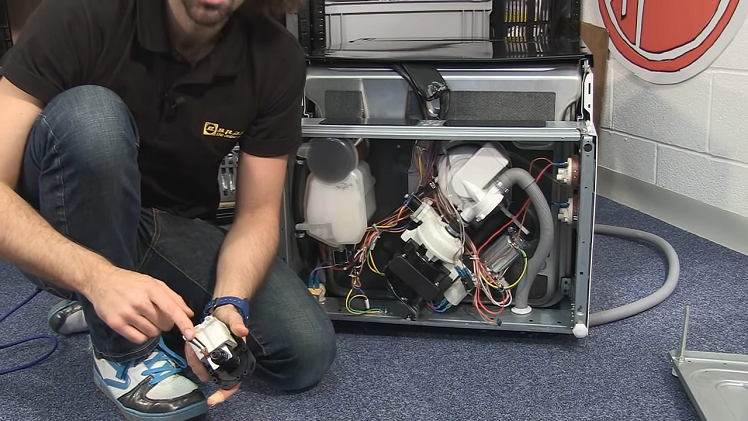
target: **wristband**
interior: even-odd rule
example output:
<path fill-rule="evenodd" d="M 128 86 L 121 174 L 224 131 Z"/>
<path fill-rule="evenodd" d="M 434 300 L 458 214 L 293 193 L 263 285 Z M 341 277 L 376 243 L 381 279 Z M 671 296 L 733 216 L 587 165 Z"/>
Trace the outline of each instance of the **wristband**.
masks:
<path fill-rule="evenodd" d="M 243 320 L 246 327 L 248 327 L 248 322 L 250 310 L 250 305 L 249 300 L 231 296 L 227 297 L 222 297 L 211 300 L 205 307 L 204 312 L 204 316 L 210 315 L 217 308 L 226 305 L 233 305 L 239 312 Z"/>

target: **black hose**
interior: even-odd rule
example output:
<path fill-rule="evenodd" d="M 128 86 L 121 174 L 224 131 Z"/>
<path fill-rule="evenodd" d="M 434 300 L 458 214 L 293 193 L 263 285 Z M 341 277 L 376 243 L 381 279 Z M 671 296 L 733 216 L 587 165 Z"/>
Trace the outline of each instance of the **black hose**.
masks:
<path fill-rule="evenodd" d="M 304 206 L 305 202 L 306 184 L 310 172 L 304 159 L 296 158 L 291 180 L 291 207 L 294 226 L 304 222 L 305 217 Z M 307 236 L 305 232 L 296 230 L 295 235 L 300 257 L 305 269 L 309 270 L 316 265 L 316 260 L 314 254 L 314 245 L 311 239 Z"/>
<path fill-rule="evenodd" d="M 305 185 L 310 172 L 305 160 L 297 158 L 293 169 L 291 192 L 291 204 L 294 220 L 294 224 L 299 224 L 304 222 L 304 202 L 306 190 Z"/>

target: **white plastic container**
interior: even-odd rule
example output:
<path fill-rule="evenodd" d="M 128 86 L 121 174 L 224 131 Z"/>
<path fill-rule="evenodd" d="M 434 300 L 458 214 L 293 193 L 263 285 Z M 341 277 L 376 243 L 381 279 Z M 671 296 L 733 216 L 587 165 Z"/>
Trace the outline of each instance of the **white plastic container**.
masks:
<path fill-rule="evenodd" d="M 364 38 L 438 38 L 442 39 L 455 38 L 487 38 L 489 34 L 489 17 L 492 6 L 491 0 L 473 1 L 440 0 L 422 1 L 381 1 L 327 1 L 325 7 L 327 30 L 327 47 L 333 46 Z"/>
<path fill-rule="evenodd" d="M 442 191 L 449 201 L 455 205 L 461 212 L 461 216 L 466 222 L 481 221 L 504 200 L 504 192 L 492 182 L 509 165 L 509 159 L 491 143 L 479 148 L 473 145 L 458 146 L 450 150 L 438 163 L 438 183 Z"/>
<path fill-rule="evenodd" d="M 351 244 L 357 244 L 363 240 L 369 221 L 376 209 L 374 185 L 376 181 L 372 175 L 368 163 L 362 161 L 355 170 L 342 182 L 331 184 L 325 183 L 316 178 L 313 174 L 309 176 L 307 183 L 305 213 L 305 222 L 297 225 L 296 229 L 305 231 L 310 236 L 332 247 Z"/>

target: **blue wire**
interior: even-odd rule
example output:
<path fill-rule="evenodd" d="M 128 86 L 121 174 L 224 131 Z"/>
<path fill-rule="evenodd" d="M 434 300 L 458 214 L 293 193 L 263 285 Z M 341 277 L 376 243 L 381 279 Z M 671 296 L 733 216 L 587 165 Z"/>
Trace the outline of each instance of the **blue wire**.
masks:
<path fill-rule="evenodd" d="M 319 289 L 321 280 L 321 271 L 331 265 L 325 265 L 327 264 L 320 263 L 315 269 L 311 271 L 308 277 L 308 288 L 314 288 Z"/>
<path fill-rule="evenodd" d="M 49 340 L 52 344 L 52 348 L 43 355 L 34 360 L 17 366 L 4 369 L 0 369 L 0 375 L 3 375 L 26 369 L 40 363 L 56 351 L 58 344 L 58 339 L 51 335 L 39 335 L 20 340 L 7 344 L 0 344 L 0 350 L 7 349 L 18 345 L 36 340 L 44 339 Z M 23 301 L 15 306 L 7 313 L 0 318 L 0 324 L 11 315 L 29 302 L 41 292 L 41 289 L 37 289 L 34 293 Z"/>
<path fill-rule="evenodd" d="M 472 274 L 470 270 L 467 268 L 455 267 L 456 271 L 457 271 L 459 276 L 463 279 L 468 279 L 472 278 Z"/>
<path fill-rule="evenodd" d="M 317 287 L 319 280 L 319 273 L 324 265 L 320 264 L 319 264 L 309 273 L 308 280 L 308 287 L 311 288 L 317 288 L 318 286 Z"/>
<path fill-rule="evenodd" d="M 431 301 L 431 305 L 435 308 L 432 310 L 438 313 L 443 313 L 450 309 L 452 306 L 445 297 L 438 303 L 440 304 L 436 305 L 432 302 Z"/>
<path fill-rule="evenodd" d="M 392 231 L 399 231 L 404 230 L 409 226 L 409 222 L 405 222 L 403 225 L 393 228 Z"/>
<path fill-rule="evenodd" d="M 440 302 L 439 308 L 443 310 L 444 311 L 448 310 L 452 306 L 446 298 L 442 298 L 444 299 Z"/>

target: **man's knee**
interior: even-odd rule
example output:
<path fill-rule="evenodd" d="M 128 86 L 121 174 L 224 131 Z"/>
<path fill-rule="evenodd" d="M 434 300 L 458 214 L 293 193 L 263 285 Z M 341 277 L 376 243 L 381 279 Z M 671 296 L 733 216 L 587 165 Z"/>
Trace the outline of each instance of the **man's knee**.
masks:
<path fill-rule="evenodd" d="M 66 91 L 54 98 L 42 111 L 39 123 L 32 134 L 32 141 L 40 141 L 55 149 L 58 154 L 64 154 L 66 162 L 75 165 L 80 164 L 98 171 L 109 169 L 116 171 L 117 163 L 125 159 L 137 159 L 138 138 L 137 129 L 127 106 L 119 96 L 110 90 L 99 86 L 80 86 Z"/>
<path fill-rule="evenodd" d="M 287 349 L 283 353 L 288 357 L 278 367 L 278 372 L 274 373 L 278 383 L 278 387 L 287 392 L 300 392 L 316 386 L 329 371 L 336 357 L 337 347 L 335 332 L 331 322 L 325 319 L 317 321 L 311 326 L 304 322 L 304 326 L 312 327 L 304 332 L 296 332 L 293 341 L 287 345 Z"/>

